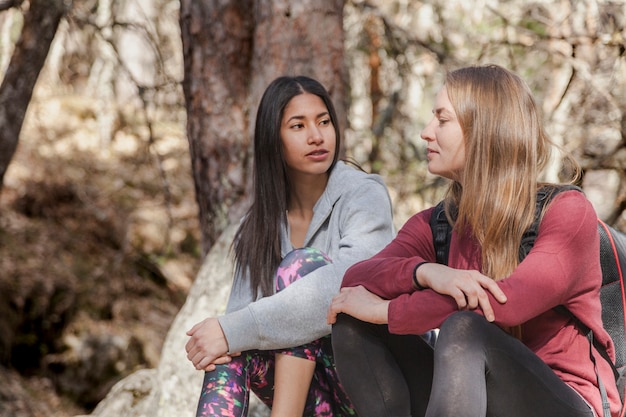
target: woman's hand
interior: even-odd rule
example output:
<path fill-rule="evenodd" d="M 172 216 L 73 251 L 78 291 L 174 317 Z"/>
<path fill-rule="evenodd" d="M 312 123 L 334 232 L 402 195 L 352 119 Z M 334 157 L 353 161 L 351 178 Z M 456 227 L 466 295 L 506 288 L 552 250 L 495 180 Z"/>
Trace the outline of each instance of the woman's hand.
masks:
<path fill-rule="evenodd" d="M 452 296 L 461 310 L 465 309 L 472 310 L 479 307 L 488 321 L 495 321 L 495 316 L 487 294 L 487 292 L 491 293 L 496 300 L 502 304 L 506 302 L 507 298 L 495 281 L 475 270 L 463 270 L 451 268 L 445 265 L 434 263 L 425 263 L 417 268 L 416 273 L 416 280 L 424 287 L 430 288 L 438 293 Z"/>
<path fill-rule="evenodd" d="M 388 308 L 389 302 L 370 292 L 361 285 L 356 287 L 350 287 L 342 288 L 339 294 L 334 297 L 331 303 L 327 317 L 328 324 L 334 324 L 338 313 L 345 313 L 362 321 L 378 324 L 387 324 L 388 320 Z"/>
<path fill-rule="evenodd" d="M 222 364 L 230 362 L 232 355 L 228 355 L 228 344 L 222 329 L 217 318 L 208 318 L 193 326 L 187 333 L 190 338 L 185 347 L 187 353 L 187 357 L 193 364 L 196 369 L 208 371 L 214 370 L 216 364 Z"/>

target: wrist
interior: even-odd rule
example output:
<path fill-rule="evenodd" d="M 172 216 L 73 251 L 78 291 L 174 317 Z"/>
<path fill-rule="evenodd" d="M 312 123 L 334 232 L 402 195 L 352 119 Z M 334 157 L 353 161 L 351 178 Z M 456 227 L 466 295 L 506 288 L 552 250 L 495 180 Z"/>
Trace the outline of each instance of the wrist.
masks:
<path fill-rule="evenodd" d="M 419 262 L 415 267 L 413 271 L 413 285 L 416 290 L 420 291 L 429 288 L 421 284 L 418 278 L 418 270 L 420 267 L 428 262 L 424 261 L 423 262 Z"/>
<path fill-rule="evenodd" d="M 390 302 L 390 300 L 383 300 L 377 307 L 378 312 L 376 314 L 376 318 L 374 321 L 375 324 L 388 324 L 388 313 Z"/>

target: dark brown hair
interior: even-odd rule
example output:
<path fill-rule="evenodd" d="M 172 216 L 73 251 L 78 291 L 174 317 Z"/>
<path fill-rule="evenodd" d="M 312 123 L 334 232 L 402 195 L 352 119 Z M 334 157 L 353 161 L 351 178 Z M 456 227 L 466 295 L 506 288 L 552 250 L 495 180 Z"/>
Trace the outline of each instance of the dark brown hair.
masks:
<path fill-rule="evenodd" d="M 340 146 L 340 135 L 336 113 L 328 92 L 318 81 L 304 76 L 288 77 L 284 76 L 276 79 L 267 87 L 261 99 L 257 113 L 254 137 L 254 173 L 253 202 L 238 230 L 233 243 L 236 263 L 236 277 L 242 277 L 247 273 L 250 277 L 251 289 L 256 296 L 260 294 L 265 296 L 273 293 L 274 274 L 281 260 L 280 235 L 281 225 L 287 223 L 286 212 L 290 194 L 290 185 L 283 153 L 280 129 L 285 108 L 292 98 L 300 94 L 309 93 L 320 97 L 326 106 L 336 134 L 336 151 L 329 172 L 337 162 Z"/>

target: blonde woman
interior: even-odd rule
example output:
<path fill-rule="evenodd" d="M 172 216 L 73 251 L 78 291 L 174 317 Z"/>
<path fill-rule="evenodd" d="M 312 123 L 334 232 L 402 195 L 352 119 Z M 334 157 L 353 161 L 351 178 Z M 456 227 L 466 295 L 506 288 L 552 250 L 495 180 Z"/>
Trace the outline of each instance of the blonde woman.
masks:
<path fill-rule="evenodd" d="M 543 212 L 534 246 L 520 263 L 520 246 L 524 233 L 534 221 L 537 191 L 551 185 L 539 183 L 539 175 L 549 156 L 550 142 L 542 126 L 537 106 L 526 84 L 517 75 L 501 67 L 492 65 L 463 68 L 449 73 L 435 101 L 432 120 L 420 134 L 427 143 L 428 171 L 451 180 L 445 203 L 446 214 L 453 227 L 447 265 L 437 264 L 430 226 L 431 208 L 414 215 L 403 227 L 393 242 L 371 259 L 358 263 L 346 272 L 340 293 L 332 301 L 328 319 L 333 326 L 333 345 L 339 376 L 360 417 L 411 416 L 585 417 L 617 415 L 620 402 L 610 366 L 592 346 L 572 317 L 554 309 L 562 305 L 593 331 L 595 338 L 613 355 L 612 341 L 602 326 L 599 293 L 601 278 L 596 212 L 582 193 L 574 190 L 558 193 Z M 437 327 L 441 329 L 434 350 L 417 335 Z M 608 393 L 608 408 L 604 411 L 596 370 Z"/>

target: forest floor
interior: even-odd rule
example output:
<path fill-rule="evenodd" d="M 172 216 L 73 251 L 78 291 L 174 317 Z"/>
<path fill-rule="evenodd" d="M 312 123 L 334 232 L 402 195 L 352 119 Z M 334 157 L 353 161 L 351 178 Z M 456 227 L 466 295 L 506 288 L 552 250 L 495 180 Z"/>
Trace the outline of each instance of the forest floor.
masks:
<path fill-rule="evenodd" d="M 97 111 L 89 100 L 67 98 L 31 104 L 17 151 L 5 176 L 0 199 L 0 309 L 0 382 L 0 417 L 71 416 L 88 413 L 117 380 L 137 369 L 156 367 L 169 326 L 183 303 L 200 264 L 199 230 L 188 146 L 182 124 L 154 124 L 151 138 L 143 125 L 119 124 L 114 139 L 108 144 L 98 139 Z"/>

